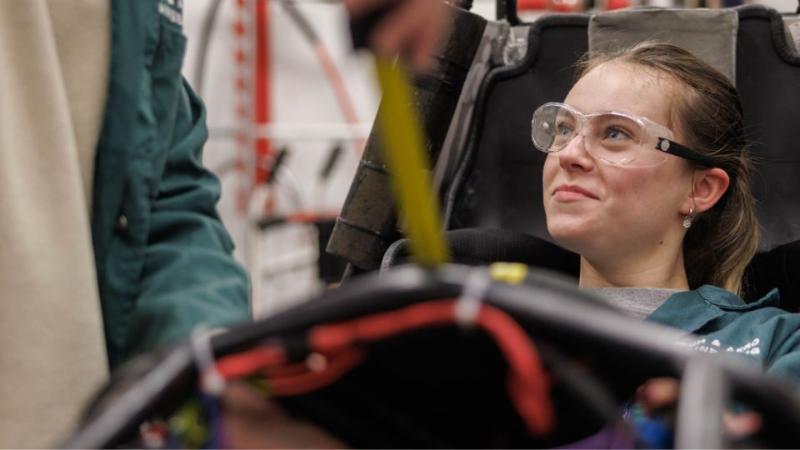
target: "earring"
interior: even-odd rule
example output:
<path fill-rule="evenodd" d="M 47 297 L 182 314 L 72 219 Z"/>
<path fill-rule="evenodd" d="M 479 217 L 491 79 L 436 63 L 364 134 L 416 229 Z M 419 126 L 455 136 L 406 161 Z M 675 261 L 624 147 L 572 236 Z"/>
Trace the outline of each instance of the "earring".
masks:
<path fill-rule="evenodd" d="M 682 224 L 683 228 L 688 230 L 692 225 L 692 224 L 694 217 L 694 207 L 690 207 L 690 211 L 689 211 L 688 215 L 685 216 L 683 221 Z"/>

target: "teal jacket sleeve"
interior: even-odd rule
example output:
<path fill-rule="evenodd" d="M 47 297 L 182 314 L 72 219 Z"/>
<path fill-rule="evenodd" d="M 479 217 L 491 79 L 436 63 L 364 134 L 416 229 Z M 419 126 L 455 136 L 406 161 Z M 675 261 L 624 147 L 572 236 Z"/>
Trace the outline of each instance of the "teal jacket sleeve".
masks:
<path fill-rule="evenodd" d="M 785 313 L 772 318 L 769 323 L 770 327 L 768 336 L 776 342 L 770 349 L 766 359 L 767 373 L 792 381 L 799 392 L 800 390 L 800 314 L 789 314 Z"/>
<path fill-rule="evenodd" d="M 248 278 L 242 267 L 232 258 L 233 242 L 223 226 L 216 210 L 216 204 L 220 196 L 220 182 L 202 163 L 202 149 L 207 137 L 205 107 L 184 80 L 178 106 L 171 147 L 167 150 L 163 173 L 159 180 L 150 216 L 150 227 L 145 251 L 140 293 L 133 314 L 126 354 L 130 355 L 165 344 L 187 338 L 195 328 L 202 325 L 209 328 L 224 327 L 248 320 L 250 315 Z"/>

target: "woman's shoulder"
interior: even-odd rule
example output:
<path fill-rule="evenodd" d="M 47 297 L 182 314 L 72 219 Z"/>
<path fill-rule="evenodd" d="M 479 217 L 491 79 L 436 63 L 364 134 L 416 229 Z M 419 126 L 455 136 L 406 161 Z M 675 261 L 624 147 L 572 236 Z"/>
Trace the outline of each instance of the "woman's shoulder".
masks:
<path fill-rule="evenodd" d="M 766 366 L 772 366 L 776 361 L 781 360 L 780 366 L 787 364 L 795 371 L 800 365 L 800 314 L 792 313 L 777 307 L 780 299 L 778 290 L 774 289 L 762 297 L 751 302 L 746 302 L 732 292 L 713 286 L 701 286 L 700 288 L 675 294 L 647 320 L 672 326 L 691 333 L 685 344 L 698 351 L 712 353 L 736 353 L 762 361 Z"/>
<path fill-rule="evenodd" d="M 782 321 L 796 322 L 800 328 L 800 315 L 790 313 L 779 308 L 780 297 L 777 288 L 771 291 L 764 296 L 751 302 L 746 302 L 734 293 L 715 286 L 705 285 L 693 290 L 680 292 L 673 295 L 650 316 L 648 320 L 677 328 L 695 334 L 732 327 L 738 329 L 766 326 L 777 317 L 782 317 Z"/>
<path fill-rule="evenodd" d="M 687 294 L 694 295 L 704 302 L 726 311 L 754 311 L 766 308 L 779 308 L 780 302 L 780 291 L 776 288 L 772 289 L 763 296 L 746 302 L 740 297 L 732 292 L 716 286 L 710 285 L 704 285 L 692 291 L 688 291 Z M 787 312 L 780 309 L 778 312 Z"/>

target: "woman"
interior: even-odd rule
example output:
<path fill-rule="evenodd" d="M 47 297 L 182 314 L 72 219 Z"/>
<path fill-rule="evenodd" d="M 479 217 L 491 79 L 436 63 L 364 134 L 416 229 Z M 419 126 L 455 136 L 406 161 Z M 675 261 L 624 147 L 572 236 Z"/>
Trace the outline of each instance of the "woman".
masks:
<path fill-rule="evenodd" d="M 580 287 L 600 292 L 629 313 L 698 335 L 687 343 L 699 351 L 740 353 L 765 365 L 768 371 L 800 383 L 800 318 L 777 308 L 778 295 L 776 290 L 754 303 L 746 304 L 737 296 L 742 291 L 743 273 L 757 249 L 758 225 L 750 187 L 751 163 L 744 137 L 742 110 L 736 90 L 726 77 L 686 51 L 668 44 L 644 43 L 618 54 L 589 57 L 582 63 L 578 80 L 562 103 L 547 103 L 535 111 L 532 123 L 532 139 L 539 150 L 548 153 L 543 172 L 543 199 L 549 232 L 560 245 L 581 255 Z M 675 400 L 677 384 L 651 383 L 647 397 L 659 397 L 664 401 Z"/>
<path fill-rule="evenodd" d="M 534 139 L 552 134 L 555 138 L 544 167 L 544 204 L 550 233 L 562 246 L 581 254 L 581 287 L 640 286 L 686 290 L 710 283 L 738 294 L 741 288 L 743 271 L 757 248 L 757 222 L 750 186 L 751 165 L 744 141 L 741 107 L 734 87 L 723 75 L 685 51 L 667 44 L 642 44 L 620 55 L 595 57 L 585 62 L 579 79 L 565 100 L 567 107 L 543 106 L 534 117 Z M 543 133 L 554 110 L 557 130 Z M 600 115 L 582 119 L 582 115 L 615 111 L 630 115 Z M 576 128 L 577 120 L 584 120 L 582 130 Z M 584 139 L 569 139 L 582 134 Z"/>

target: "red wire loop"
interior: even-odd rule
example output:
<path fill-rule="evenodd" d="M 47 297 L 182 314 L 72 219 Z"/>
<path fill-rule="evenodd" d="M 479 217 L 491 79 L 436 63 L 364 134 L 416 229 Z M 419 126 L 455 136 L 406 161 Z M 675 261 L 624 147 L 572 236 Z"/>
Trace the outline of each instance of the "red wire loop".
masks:
<path fill-rule="evenodd" d="M 541 365 L 538 353 L 532 341 L 518 323 L 500 309 L 483 304 L 477 319 L 478 324 L 493 337 L 509 364 L 508 385 L 509 394 L 531 433 L 538 436 L 544 436 L 551 432 L 555 424 L 555 419 L 550 394 L 550 383 L 549 378 Z"/>
<path fill-rule="evenodd" d="M 241 378 L 250 375 L 259 371 L 266 367 L 273 366 L 286 365 L 287 359 L 285 351 L 279 347 L 272 345 L 263 345 L 248 351 L 222 358 L 217 361 L 217 370 L 224 378 L 229 379 Z"/>
<path fill-rule="evenodd" d="M 449 325 L 453 323 L 454 314 L 451 302 L 433 302 L 409 306 L 399 310 L 389 312 L 374 314 L 344 322 L 316 326 L 311 331 L 309 338 L 309 344 L 314 350 L 322 353 L 340 350 L 361 343 L 379 341 L 409 331 L 420 328 Z"/>
<path fill-rule="evenodd" d="M 259 372 L 267 374 L 273 394 L 280 396 L 297 395 L 313 391 L 333 383 L 361 363 L 367 356 L 361 345 L 379 341 L 418 329 L 456 324 L 456 299 L 427 302 L 388 312 L 378 313 L 342 322 L 315 326 L 310 330 L 308 342 L 311 349 L 327 358 L 324 369 L 313 371 L 301 364 L 287 364 L 285 353 L 276 347 L 263 347 L 222 359 L 218 364 L 218 370 L 227 378 L 236 378 Z M 522 327 L 501 309 L 482 303 L 474 323 L 484 330 L 495 341 L 508 364 L 507 390 L 512 401 L 531 434 L 538 436 L 548 435 L 556 425 L 550 394 L 550 379 L 541 364 L 536 347 Z"/>
<path fill-rule="evenodd" d="M 363 362 L 365 358 L 365 354 L 363 350 L 357 348 L 353 348 L 343 352 L 328 360 L 326 369 L 318 372 L 307 372 L 299 375 L 281 378 L 276 378 L 270 379 L 270 386 L 273 393 L 277 396 L 287 396 L 298 395 L 314 391 L 327 386 L 331 384 L 349 372 Z"/>

